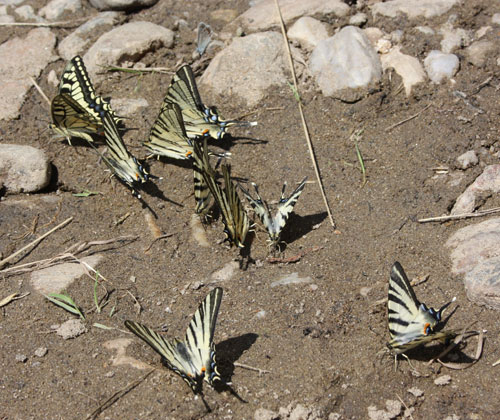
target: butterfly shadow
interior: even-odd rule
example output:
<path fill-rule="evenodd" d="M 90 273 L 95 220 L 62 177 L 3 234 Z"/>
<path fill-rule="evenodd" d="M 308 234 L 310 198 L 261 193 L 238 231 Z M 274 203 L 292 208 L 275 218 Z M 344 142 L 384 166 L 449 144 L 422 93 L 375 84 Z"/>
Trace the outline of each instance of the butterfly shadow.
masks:
<path fill-rule="evenodd" d="M 292 212 L 290 215 L 281 235 L 280 248 L 282 252 L 286 248 L 287 244 L 293 243 L 295 241 L 313 230 L 314 226 L 320 224 L 327 216 L 327 211 L 305 216 L 300 216 Z"/>
<path fill-rule="evenodd" d="M 258 337 L 258 335 L 253 333 L 248 333 L 240 336 L 228 339 L 216 345 L 216 352 L 219 356 L 218 367 L 222 378 L 224 378 L 225 382 L 216 383 L 215 389 L 218 393 L 227 390 L 242 402 L 246 402 L 227 384 L 229 384 L 234 373 L 234 364 L 242 355 L 246 351 L 254 344 Z"/>
<path fill-rule="evenodd" d="M 251 145 L 260 144 L 265 144 L 269 143 L 269 141 L 246 136 L 234 136 L 226 132 L 226 135 L 221 139 L 214 142 L 217 145 L 226 150 L 230 150 L 236 140 L 240 144 L 253 144 Z"/>

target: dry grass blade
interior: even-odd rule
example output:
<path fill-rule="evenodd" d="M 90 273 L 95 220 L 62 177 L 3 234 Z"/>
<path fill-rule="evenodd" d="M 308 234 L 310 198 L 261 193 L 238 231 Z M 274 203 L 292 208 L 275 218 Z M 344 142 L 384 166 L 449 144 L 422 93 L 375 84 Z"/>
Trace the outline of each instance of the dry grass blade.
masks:
<path fill-rule="evenodd" d="M 324 189 L 313 147 L 303 111 L 301 101 L 297 101 L 302 123 L 311 158 L 322 196 L 332 227 L 335 229 L 336 227 Z M 275 0 L 275 2 L 279 18 L 286 49 L 288 55 L 290 67 L 293 79 L 295 92 L 299 95 L 298 84 L 290 48 L 282 15 L 278 0 Z"/>
<path fill-rule="evenodd" d="M 409 117 L 390 126 L 385 129 L 386 133 L 387 132 L 398 126 L 403 124 L 417 117 L 423 112 L 431 106 L 431 104 L 429 104 L 421 110 L 415 114 Z"/>
<path fill-rule="evenodd" d="M 51 106 L 51 102 L 47 96 L 43 91 L 39 85 L 37 83 L 31 76 L 30 79 L 32 83 L 44 100 L 48 103 L 49 107 Z"/>
<path fill-rule="evenodd" d="M 41 236 L 24 247 L 10 255 L 10 256 L 0 261 L 0 268 L 1 268 L 17 256 L 28 249 L 36 245 L 40 242 L 45 238 L 57 230 L 65 226 L 73 220 L 73 217 L 70 217 L 63 222 Z"/>
<path fill-rule="evenodd" d="M 71 28 L 80 26 L 81 22 L 88 20 L 90 18 L 87 17 L 83 18 L 75 19 L 70 21 L 50 22 L 4 22 L 0 23 L 0 27 L 3 26 L 18 26 L 41 27 L 50 27 Z"/>
<path fill-rule="evenodd" d="M 0 308 L 4 306 L 5 306 L 11 302 L 25 297 L 29 295 L 31 293 L 29 292 L 26 293 L 20 296 L 18 293 L 14 293 L 6 297 L 0 301 Z"/>
<path fill-rule="evenodd" d="M 436 222 L 441 222 L 453 220 L 459 220 L 469 218 L 480 217 L 500 212 L 500 207 L 493 208 L 469 213 L 465 213 L 454 215 L 450 215 L 434 217 L 422 219 L 417 220 L 419 223 Z"/>
<path fill-rule="evenodd" d="M 259 374 L 259 376 L 264 373 L 271 373 L 270 371 L 254 367 L 236 362 L 232 364 L 233 365 L 240 368 L 258 372 Z"/>

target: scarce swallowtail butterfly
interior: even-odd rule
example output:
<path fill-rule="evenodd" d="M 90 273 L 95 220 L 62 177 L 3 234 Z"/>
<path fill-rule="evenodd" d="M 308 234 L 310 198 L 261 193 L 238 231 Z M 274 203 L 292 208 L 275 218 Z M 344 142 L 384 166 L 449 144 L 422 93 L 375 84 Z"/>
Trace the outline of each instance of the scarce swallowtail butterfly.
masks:
<path fill-rule="evenodd" d="M 436 340 L 444 342 L 451 338 L 455 337 L 456 333 L 449 331 L 442 331 L 436 332 L 435 329 L 442 320 L 442 313 L 455 299 L 444 305 L 437 312 L 434 308 L 429 308 L 423 303 L 419 302 L 405 273 L 399 262 L 395 262 L 391 270 L 388 295 L 388 323 L 391 340 L 387 344 L 388 348 L 392 350 L 395 354 L 400 354 L 426 343 Z"/>
<path fill-rule="evenodd" d="M 168 340 L 145 325 L 129 320 L 125 321 L 125 325 L 130 331 L 143 340 L 157 352 L 161 355 L 166 366 L 182 377 L 195 393 L 201 392 L 202 379 L 213 386 L 215 381 L 222 381 L 217 368 L 215 354 L 215 347 L 213 340 L 217 317 L 223 293 L 223 289 L 219 287 L 212 290 L 205 298 L 194 315 L 188 327 L 183 341 L 176 339 Z"/>

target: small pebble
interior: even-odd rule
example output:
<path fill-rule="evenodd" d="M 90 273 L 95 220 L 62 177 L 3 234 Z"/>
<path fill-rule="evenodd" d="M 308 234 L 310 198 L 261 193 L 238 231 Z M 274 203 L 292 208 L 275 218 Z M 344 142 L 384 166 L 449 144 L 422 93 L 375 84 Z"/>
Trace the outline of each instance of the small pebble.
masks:
<path fill-rule="evenodd" d="M 449 375 L 442 375 L 434 380 L 435 385 L 442 386 L 449 384 L 451 381 L 451 376 Z"/>
<path fill-rule="evenodd" d="M 105 377 L 110 378 L 114 377 L 115 376 L 115 372 L 113 371 L 109 371 L 111 372 L 107 372 L 105 375 Z"/>
<path fill-rule="evenodd" d="M 259 311 L 256 315 L 257 320 L 258 319 L 262 319 L 265 318 L 266 315 L 266 311 L 264 310 Z"/>
<path fill-rule="evenodd" d="M 424 392 L 418 388 L 416 387 L 411 387 L 413 388 L 409 388 L 408 391 L 410 393 L 416 397 L 418 397 L 423 396 Z"/>
<path fill-rule="evenodd" d="M 36 349 L 34 353 L 36 357 L 43 357 L 47 354 L 48 350 L 46 347 L 40 347 Z"/>
<path fill-rule="evenodd" d="M 15 359 L 17 362 L 21 363 L 25 363 L 28 359 L 26 355 L 22 354 L 16 354 Z"/>

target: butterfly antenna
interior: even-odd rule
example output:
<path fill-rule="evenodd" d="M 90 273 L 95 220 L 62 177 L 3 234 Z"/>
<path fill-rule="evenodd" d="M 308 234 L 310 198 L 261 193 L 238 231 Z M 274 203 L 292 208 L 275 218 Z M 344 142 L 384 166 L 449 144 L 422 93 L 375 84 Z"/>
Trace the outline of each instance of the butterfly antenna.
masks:
<path fill-rule="evenodd" d="M 437 313 L 438 315 L 438 319 L 441 319 L 442 314 L 446 308 L 454 302 L 456 301 L 456 297 L 452 297 L 454 298 L 449 302 L 442 306 Z"/>

